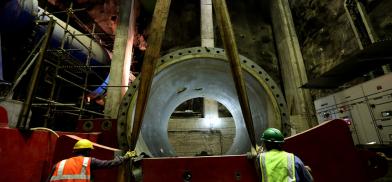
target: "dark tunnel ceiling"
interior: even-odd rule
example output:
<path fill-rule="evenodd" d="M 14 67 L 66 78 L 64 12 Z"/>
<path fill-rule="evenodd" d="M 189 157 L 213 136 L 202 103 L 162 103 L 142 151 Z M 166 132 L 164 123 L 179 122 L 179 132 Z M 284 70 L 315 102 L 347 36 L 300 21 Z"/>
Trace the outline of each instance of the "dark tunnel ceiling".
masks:
<path fill-rule="evenodd" d="M 101 42 L 104 47 L 110 50 L 112 50 L 114 39 L 114 32 L 118 13 L 117 10 L 117 4 L 118 0 L 74 0 L 73 8 L 74 12 L 76 18 L 71 18 L 70 24 L 81 31 L 85 33 L 91 32 L 93 28 L 93 24 L 96 23 L 95 31 L 97 36 L 96 38 Z M 67 16 L 64 10 L 68 9 L 71 1 L 65 0 L 39 0 L 39 6 L 43 8 L 47 8 L 49 12 L 53 13 L 59 18 L 65 21 Z"/>
<path fill-rule="evenodd" d="M 96 23 L 95 33 L 98 33 L 96 37 L 103 46 L 109 50 L 112 50 L 113 48 L 114 37 L 118 12 L 118 6 L 119 0 L 73 0 L 73 5 L 74 13 L 76 18 L 71 19 L 70 24 L 81 31 L 85 33 L 91 32 L 93 28 L 93 24 Z M 47 8 L 49 12 L 63 12 L 61 13 L 55 13 L 55 17 L 56 16 L 64 21 L 66 20 L 67 15 L 65 11 L 70 5 L 71 1 L 67 0 L 39 0 L 39 6 L 43 8 Z M 156 0 L 140 0 L 142 7 L 140 11 L 142 11 L 146 14 L 152 14 L 153 8 Z M 265 12 L 264 16 L 268 16 L 268 8 L 263 9 L 268 6 L 268 0 L 263 0 L 261 8 L 263 12 Z M 184 1 L 194 3 L 201 0 L 172 0 L 171 4 L 178 3 L 182 3 L 179 1 Z M 243 3 L 254 3 L 259 0 L 244 0 Z M 230 0 L 226 2 L 230 5 Z"/>
<path fill-rule="evenodd" d="M 112 50 L 113 46 L 114 36 L 116 26 L 116 22 L 118 14 L 118 7 L 119 0 L 72 0 L 74 4 L 72 9 L 79 10 L 75 12 L 76 17 L 82 21 L 74 21 L 70 24 L 83 31 L 86 33 L 92 30 L 93 24 L 95 23 L 98 25 L 95 30 L 98 34 L 98 38 L 107 49 Z M 39 0 L 40 7 L 45 8 L 45 7 L 51 12 L 57 12 L 66 10 L 68 8 L 71 1 L 67 0 Z M 154 5 L 157 0 L 140 0 L 141 4 L 143 7 L 141 11 L 147 11 L 147 13 L 152 13 Z M 379 4 L 382 0 L 358 0 L 363 3 L 368 10 L 373 8 Z M 261 5 L 262 10 L 266 14 L 263 16 L 268 16 L 268 4 L 269 0 L 263 0 Z M 64 20 L 66 19 L 66 13 L 59 13 L 55 15 Z M 244 0 L 241 2 L 251 4 L 258 0 Z M 172 0 L 172 4 L 173 3 L 184 0 Z M 227 0 L 227 2 L 229 5 L 231 0 Z M 299 3 L 302 1 L 294 2 L 292 3 Z M 193 1 L 200 1 L 198 0 L 190 0 Z"/>

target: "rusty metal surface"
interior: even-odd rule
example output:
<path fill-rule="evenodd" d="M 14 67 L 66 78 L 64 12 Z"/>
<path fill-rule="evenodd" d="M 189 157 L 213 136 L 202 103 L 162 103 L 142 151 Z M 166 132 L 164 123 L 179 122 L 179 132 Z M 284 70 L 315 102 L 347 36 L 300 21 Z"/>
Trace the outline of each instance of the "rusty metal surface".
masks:
<path fill-rule="evenodd" d="M 143 159 L 142 165 L 143 177 L 143 182 L 155 182 L 159 181 L 172 182 L 182 182 L 186 181 L 203 182 L 239 182 L 237 181 L 252 182 L 257 181 L 257 174 L 253 165 L 253 161 L 248 159 L 244 154 L 239 156 L 209 156 L 205 157 L 181 158 L 161 158 Z"/>

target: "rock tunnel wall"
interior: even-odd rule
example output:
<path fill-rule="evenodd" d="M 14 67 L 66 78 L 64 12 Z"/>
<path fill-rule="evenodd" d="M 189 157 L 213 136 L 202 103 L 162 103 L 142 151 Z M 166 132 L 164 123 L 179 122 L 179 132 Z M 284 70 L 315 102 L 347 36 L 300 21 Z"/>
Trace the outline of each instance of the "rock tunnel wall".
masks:
<path fill-rule="evenodd" d="M 320 0 L 289 0 L 294 22 L 309 80 L 316 78 L 336 65 L 344 60 L 349 55 L 359 50 L 359 47 L 353 31 L 350 25 L 349 20 L 344 8 L 344 0 L 332 0 L 328 1 Z M 392 35 L 392 12 L 389 10 L 392 9 L 392 1 L 386 0 L 362 0 L 361 2 L 364 6 L 369 16 L 370 23 L 373 27 L 376 34 L 380 40 L 389 39 Z M 313 98 L 317 98 L 336 91 L 337 90 L 311 90 Z"/>
<path fill-rule="evenodd" d="M 367 7 L 369 18 L 378 37 L 380 41 L 381 40 L 391 39 L 392 37 L 392 10 L 391 12 L 392 6 L 392 1 L 388 0 L 381 0 L 383 1 L 379 1 L 379 3 L 374 5 L 369 4 Z"/>
<path fill-rule="evenodd" d="M 268 12 L 269 8 L 268 1 L 247 0 L 243 1 L 226 1 L 229 11 L 239 53 L 245 56 L 255 62 L 269 73 L 272 78 L 280 85 L 280 73 L 274 43 L 273 34 Z M 200 0 L 173 0 L 171 4 L 165 35 L 161 51 L 162 51 L 162 55 L 184 48 L 192 47 L 201 45 L 200 36 Z M 220 37 L 218 27 L 214 18 L 215 47 L 223 48 L 223 44 Z"/>
<path fill-rule="evenodd" d="M 294 23 L 299 41 L 309 80 L 317 77 L 344 59 L 344 57 L 354 52 L 359 49 L 354 33 L 351 27 L 343 6 L 344 0 L 333 0 L 329 1 L 315 0 L 295 0 L 290 2 Z"/>

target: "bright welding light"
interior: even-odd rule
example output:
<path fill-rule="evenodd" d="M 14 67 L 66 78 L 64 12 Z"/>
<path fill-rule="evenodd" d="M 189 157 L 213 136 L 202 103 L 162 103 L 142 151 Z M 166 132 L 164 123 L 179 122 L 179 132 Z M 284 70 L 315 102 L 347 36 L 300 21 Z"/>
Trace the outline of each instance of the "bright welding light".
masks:
<path fill-rule="evenodd" d="M 352 120 L 349 118 L 343 118 L 344 121 L 349 125 L 351 125 L 352 124 Z"/>
<path fill-rule="evenodd" d="M 214 118 L 211 120 L 213 127 L 220 127 L 222 124 L 222 120 L 219 118 Z"/>
<path fill-rule="evenodd" d="M 204 121 L 203 122 L 205 126 L 210 128 L 219 127 L 222 125 L 222 120 L 220 118 L 216 117 L 210 117 L 208 118 L 204 118 Z"/>
<path fill-rule="evenodd" d="M 366 143 L 372 145 L 375 144 L 377 143 L 374 141 Z"/>

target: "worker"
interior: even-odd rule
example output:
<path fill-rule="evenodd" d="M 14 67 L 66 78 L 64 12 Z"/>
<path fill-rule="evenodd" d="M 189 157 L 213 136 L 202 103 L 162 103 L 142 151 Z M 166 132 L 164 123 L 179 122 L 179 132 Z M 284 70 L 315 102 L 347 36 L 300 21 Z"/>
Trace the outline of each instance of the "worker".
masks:
<path fill-rule="evenodd" d="M 283 181 L 298 182 L 309 182 L 313 181 L 312 176 L 303 163 L 300 158 L 291 153 L 286 152 L 282 150 L 282 145 L 284 142 L 284 137 L 280 131 L 275 128 L 268 128 L 262 133 L 261 139 L 263 143 L 263 147 L 266 151 L 259 153 L 256 159 L 261 177 L 262 182 L 279 182 Z"/>
<path fill-rule="evenodd" d="M 128 151 L 123 157 L 119 156 L 112 160 L 101 160 L 91 157 L 90 156 L 91 150 L 95 149 L 92 142 L 86 139 L 82 139 L 75 143 L 73 148 L 73 152 L 75 156 L 61 161 L 56 164 L 53 168 L 51 173 L 47 180 L 48 181 L 56 181 L 67 182 L 71 181 L 74 182 L 81 181 L 86 182 L 92 180 L 91 171 L 96 169 L 109 168 L 121 165 L 122 164 L 132 158 L 136 156 L 136 151 L 131 151 L 133 152 Z"/>

